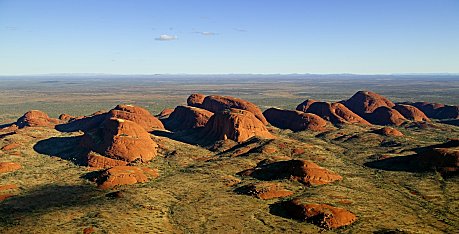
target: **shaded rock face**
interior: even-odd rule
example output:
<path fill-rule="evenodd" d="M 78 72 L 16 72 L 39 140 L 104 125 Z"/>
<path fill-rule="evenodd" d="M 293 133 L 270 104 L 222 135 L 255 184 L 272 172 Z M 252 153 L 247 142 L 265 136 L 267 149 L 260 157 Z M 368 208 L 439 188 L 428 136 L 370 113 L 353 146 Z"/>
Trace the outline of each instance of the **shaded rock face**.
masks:
<path fill-rule="evenodd" d="M 387 107 L 391 108 L 396 105 L 388 99 L 380 95 L 373 92 L 367 91 L 359 91 L 354 94 L 351 98 L 343 102 L 344 105 L 353 112 L 360 116 L 364 116 L 365 114 L 374 112 L 377 108 L 382 107 Z"/>
<path fill-rule="evenodd" d="M 258 166 L 253 169 L 247 170 L 239 173 L 242 175 L 248 175 L 258 179 L 266 180 L 289 179 L 293 180 L 298 181 L 307 185 L 319 185 L 331 183 L 335 181 L 342 180 L 341 176 L 337 174 L 319 166 L 311 161 L 303 160 L 290 160 L 286 161 L 282 161 Z"/>
<path fill-rule="evenodd" d="M 431 118 L 435 118 L 435 116 L 438 112 L 438 109 L 443 107 L 446 105 L 437 103 L 419 102 L 414 102 L 416 103 L 405 103 L 415 107 L 422 111 L 427 117 Z"/>
<path fill-rule="evenodd" d="M 283 129 L 289 129 L 293 131 L 300 131 L 307 130 L 318 131 L 322 131 L 325 129 L 327 122 L 320 117 L 314 114 L 301 112 L 299 111 L 283 110 L 275 108 L 270 108 L 263 112 L 263 114 L 269 123 L 274 126 Z"/>
<path fill-rule="evenodd" d="M 0 127 L 0 132 L 11 132 L 9 133 L 14 132 L 20 128 L 14 123 L 12 124 L 6 125 L 5 127 L 1 128 Z"/>
<path fill-rule="evenodd" d="M 68 123 L 56 125 L 55 127 L 58 131 L 67 132 L 83 131 L 85 132 L 97 128 L 103 123 L 107 116 L 107 113 L 101 113 L 97 112 L 89 116 L 77 117 L 73 119 L 71 119 Z"/>
<path fill-rule="evenodd" d="M 437 170 L 444 176 L 457 175 L 459 171 L 459 147 L 454 147 L 450 148 L 434 148 L 428 151 L 418 154 L 419 159 L 418 163 L 419 163 L 421 167 L 426 167 Z"/>
<path fill-rule="evenodd" d="M 459 106 L 452 106 L 446 105 L 446 106 L 439 108 L 437 112 L 434 117 L 434 118 L 441 119 L 459 119 Z"/>
<path fill-rule="evenodd" d="M 132 121 L 138 124 L 148 131 L 152 131 L 156 129 L 164 129 L 162 122 L 155 117 L 151 115 L 149 111 L 140 107 L 131 105 L 118 105 L 113 109 L 108 112 L 107 118 L 116 118 L 128 120 Z"/>
<path fill-rule="evenodd" d="M 137 161 L 147 162 L 154 158 L 157 154 L 157 144 L 150 138 L 150 134 L 142 127 L 134 122 L 127 120 L 111 118 L 105 121 L 100 128 L 94 131 L 86 133 L 83 137 L 82 146 L 109 158 L 128 162 Z"/>
<path fill-rule="evenodd" d="M 331 104 L 326 102 L 315 102 L 310 105 L 306 112 L 313 113 L 334 124 L 355 123 L 367 125 L 371 124 L 364 119 L 358 115 L 354 113 L 341 103 L 335 103 Z"/>
<path fill-rule="evenodd" d="M 106 157 L 103 156 L 91 151 L 91 152 L 88 153 L 87 157 L 88 162 L 88 166 L 96 168 L 110 168 L 116 166 L 125 166 L 129 163 L 128 162 L 120 160 L 110 158 Z"/>
<path fill-rule="evenodd" d="M 318 101 L 311 99 L 307 99 L 296 107 L 296 110 L 304 112 L 308 112 L 307 111 L 311 104 L 315 103 L 316 102 Z"/>
<path fill-rule="evenodd" d="M 289 216 L 295 219 L 304 221 L 312 223 L 321 227 L 329 229 L 333 229 L 349 225 L 355 222 L 357 219 L 356 215 L 345 209 L 331 206 L 326 204 L 305 204 L 296 199 L 289 201 L 284 203 L 283 205 Z"/>
<path fill-rule="evenodd" d="M 204 127 L 210 118 L 214 114 L 211 112 L 200 108 L 188 106 L 177 106 L 167 119 L 164 119 L 163 121 L 166 128 L 171 131 L 178 131 L 196 128 Z"/>
<path fill-rule="evenodd" d="M 422 111 L 415 107 L 410 105 L 399 104 L 395 106 L 392 108 L 396 110 L 406 118 L 413 121 L 419 122 L 426 121 L 430 121 L 430 120 Z"/>
<path fill-rule="evenodd" d="M 128 185 L 147 182 L 149 179 L 143 168 L 136 167 L 132 166 L 116 166 L 111 168 L 104 171 L 96 180 L 97 184 L 100 189 L 108 189 L 113 188 L 117 186 L 124 185 Z M 158 177 L 157 173 L 155 177 Z"/>
<path fill-rule="evenodd" d="M 73 119 L 74 119 L 76 118 L 68 114 L 63 113 L 65 114 L 62 114 L 57 118 L 62 121 L 67 122 Z"/>
<path fill-rule="evenodd" d="M 189 106 L 201 108 L 201 106 L 206 96 L 202 94 L 192 94 L 188 97 L 187 101 L 187 105 Z"/>
<path fill-rule="evenodd" d="M 260 182 L 262 183 L 257 183 L 248 185 L 237 189 L 238 192 L 244 194 L 248 195 L 253 196 L 260 199 L 265 200 L 277 198 L 287 197 L 292 195 L 293 193 L 292 191 L 285 189 L 284 189 L 282 185 L 278 183 L 264 182 Z"/>
<path fill-rule="evenodd" d="M 21 117 L 18 119 L 16 124 L 19 128 L 30 127 L 46 127 L 53 126 L 59 123 L 60 122 L 56 119 L 50 118 L 47 114 L 41 111 L 35 110 L 31 110 L 26 113 Z"/>
<path fill-rule="evenodd" d="M 399 126 L 405 122 L 406 120 L 407 119 L 396 110 L 385 106 L 381 106 L 371 113 L 367 115 L 367 119 L 370 123 L 378 125 L 392 125 Z"/>
<path fill-rule="evenodd" d="M 229 139 L 240 143 L 252 137 L 257 136 L 264 138 L 274 138 L 274 136 L 269 132 L 264 124 L 252 113 L 248 111 L 244 110 L 236 109 L 232 108 L 219 112 L 215 113 L 209 120 L 205 126 L 203 130 L 201 138 L 206 139 L 213 141 L 224 140 Z"/>
<path fill-rule="evenodd" d="M 413 106 L 417 108 L 423 112 L 426 116 L 430 118 L 441 119 L 459 119 L 459 106 L 447 105 L 437 103 L 419 102 L 412 103 L 408 102 L 404 103 L 401 104 L 405 104 Z"/>
<path fill-rule="evenodd" d="M 170 114 L 174 111 L 174 109 L 168 108 L 164 109 L 159 113 L 159 114 L 154 117 L 156 117 L 161 120 L 162 119 L 168 118 Z"/>
<path fill-rule="evenodd" d="M 254 114 L 256 118 L 257 118 L 265 125 L 269 124 L 268 123 L 261 111 L 256 105 L 250 102 L 237 98 L 226 96 L 206 96 L 203 101 L 201 107 L 202 108 L 215 113 L 224 111 L 226 109 L 234 108 L 248 111 Z"/>
<path fill-rule="evenodd" d="M 21 169 L 21 165 L 17 163 L 11 162 L 0 162 L 0 173 L 12 172 L 17 170 Z"/>
<path fill-rule="evenodd" d="M 389 136 L 393 136 L 398 137 L 403 136 L 403 132 L 402 134 L 399 130 L 389 127 L 384 127 L 379 129 L 378 129 L 374 131 L 373 132 L 380 135 Z"/>
<path fill-rule="evenodd" d="M 445 177 L 455 176 L 459 174 L 459 139 L 451 139 L 450 141 L 443 144 L 436 145 L 415 149 L 418 153 L 413 155 L 393 157 L 367 163 L 364 165 L 375 168 L 392 171 L 398 171 L 421 172 L 437 170 Z"/>

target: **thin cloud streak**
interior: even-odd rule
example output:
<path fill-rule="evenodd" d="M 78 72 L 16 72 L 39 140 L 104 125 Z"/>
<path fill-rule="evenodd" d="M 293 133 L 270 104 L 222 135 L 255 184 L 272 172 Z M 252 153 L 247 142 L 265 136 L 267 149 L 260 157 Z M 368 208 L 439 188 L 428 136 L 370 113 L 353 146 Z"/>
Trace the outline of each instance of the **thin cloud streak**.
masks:
<path fill-rule="evenodd" d="M 173 35 L 163 34 L 158 37 L 154 39 L 156 40 L 159 41 L 171 41 L 179 39 L 176 37 L 178 36 Z"/>

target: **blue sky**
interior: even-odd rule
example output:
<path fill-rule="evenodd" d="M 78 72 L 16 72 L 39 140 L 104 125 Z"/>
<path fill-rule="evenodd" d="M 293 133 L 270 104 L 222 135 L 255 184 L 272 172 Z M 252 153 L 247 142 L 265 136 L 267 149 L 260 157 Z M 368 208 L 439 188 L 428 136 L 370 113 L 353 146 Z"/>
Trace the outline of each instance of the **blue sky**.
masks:
<path fill-rule="evenodd" d="M 0 75 L 63 73 L 106 73 L 129 74 L 181 73 L 204 74 L 231 73 L 356 73 L 360 74 L 415 73 L 459 73 L 459 0 L 453 0 L 281 0 L 277 1 L 247 0 L 169 0 L 165 1 L 119 0 L 0 0 Z"/>

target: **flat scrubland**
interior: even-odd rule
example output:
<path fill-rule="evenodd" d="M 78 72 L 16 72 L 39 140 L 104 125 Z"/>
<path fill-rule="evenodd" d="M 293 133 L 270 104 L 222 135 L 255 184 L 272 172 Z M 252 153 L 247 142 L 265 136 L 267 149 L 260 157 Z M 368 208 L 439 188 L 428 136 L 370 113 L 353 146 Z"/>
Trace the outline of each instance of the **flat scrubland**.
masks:
<path fill-rule="evenodd" d="M 128 103 L 145 107 L 154 114 L 158 113 L 165 108 L 173 108 L 184 103 L 189 94 L 199 92 L 208 95 L 228 95 L 238 97 L 256 103 L 262 110 L 272 107 L 291 109 L 306 99 L 314 99 L 326 101 L 337 101 L 349 98 L 358 90 L 370 90 L 387 97 L 394 102 L 403 101 L 425 101 L 456 105 L 459 98 L 459 76 L 406 76 L 398 75 L 376 76 L 334 75 L 291 75 L 277 76 L 273 75 L 193 76 L 176 76 L 159 75 L 155 76 L 86 76 L 78 77 L 64 76 L 18 77 L 0 77 L 0 123 L 7 122 L 16 119 L 30 109 L 38 109 L 47 113 L 53 118 L 64 112 L 74 116 L 87 115 L 100 110 L 108 110 L 120 103 Z"/>
<path fill-rule="evenodd" d="M 96 233 L 455 233 L 459 228 L 459 177 L 444 178 L 436 171 L 417 172 L 380 170 L 365 165 L 382 157 L 394 157 L 414 154 L 416 149 L 446 142 L 448 138 L 459 138 L 459 127 L 435 122 L 436 128 L 424 128 L 405 125 L 396 128 L 406 136 L 402 137 L 383 136 L 371 133 L 371 127 L 348 125 L 318 133 L 309 131 L 297 132 L 270 127 L 276 138 L 271 140 L 255 139 L 220 152 L 181 142 L 159 134 L 150 136 L 160 145 L 159 156 L 143 166 L 158 169 L 160 176 L 148 182 L 106 190 L 99 190 L 88 178 L 94 172 L 81 163 L 83 155 L 78 148 L 82 132 L 64 133 L 50 128 L 32 127 L 13 135 L 1 136 L 0 148 L 12 142 L 20 143 L 20 147 L 10 151 L 0 151 L 0 161 L 18 162 L 23 166 L 20 170 L 0 175 L 0 185 L 15 184 L 19 187 L 10 198 L 0 202 L 0 233 L 81 233 L 85 227 L 93 227 Z M 215 83 L 210 78 L 199 81 L 174 79 L 116 79 L 106 82 L 97 78 L 71 79 L 65 80 L 46 77 L 22 83 L 13 79 L 0 80 L 0 113 L 4 123 L 15 119 L 29 109 L 41 109 L 54 117 L 63 112 L 75 115 L 89 114 L 100 109 L 109 109 L 120 103 L 130 103 L 148 108 L 154 114 L 166 107 L 172 108 L 184 102 L 189 94 L 197 92 L 208 94 L 231 95 L 252 101 L 262 108 L 274 106 L 292 109 L 304 99 L 337 100 L 348 98 L 357 90 L 366 89 L 381 93 L 395 101 L 421 100 L 455 104 L 459 98 L 459 80 L 450 78 L 405 80 L 399 83 L 388 77 L 367 81 L 362 78 L 347 79 L 330 77 L 301 79 L 293 77 L 281 82 L 269 77 L 246 81 L 241 78 Z M 308 159 L 344 177 L 342 181 L 320 186 L 305 186 L 298 182 L 287 180 L 280 181 L 295 194 L 290 198 L 262 200 L 236 192 L 238 188 L 260 180 L 236 174 L 255 166 L 263 160 Z M 327 230 L 306 222 L 302 222 L 285 217 L 278 204 L 293 197 L 313 203 L 324 203 L 347 209 L 357 215 L 358 219 L 353 225 L 334 230 Z"/>

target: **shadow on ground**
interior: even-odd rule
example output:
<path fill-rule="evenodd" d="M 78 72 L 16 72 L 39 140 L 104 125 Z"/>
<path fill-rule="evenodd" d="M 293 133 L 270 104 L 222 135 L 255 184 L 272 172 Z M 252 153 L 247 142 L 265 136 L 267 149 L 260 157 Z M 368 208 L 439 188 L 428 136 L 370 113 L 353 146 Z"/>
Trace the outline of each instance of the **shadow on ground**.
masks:
<path fill-rule="evenodd" d="M 87 160 L 86 156 L 88 152 L 88 150 L 84 148 L 79 145 L 81 140 L 82 136 L 76 136 L 72 137 L 54 137 L 37 142 L 33 147 L 33 148 L 37 153 L 44 154 L 49 156 L 58 157 L 62 159 L 70 161 L 77 165 L 82 166 L 87 166 Z"/>
<path fill-rule="evenodd" d="M 99 203 L 105 199 L 103 192 L 89 185 L 64 186 L 54 185 L 46 185 L 27 192 L 27 194 L 12 197 L 2 202 L 0 206 L 0 226 L 4 227 L 14 225 L 18 225 L 24 217 L 28 217 L 31 215 L 40 215 L 45 214 L 54 210 L 60 210 L 72 207 L 80 207 Z"/>
<path fill-rule="evenodd" d="M 431 171 L 431 169 L 416 162 L 420 161 L 420 157 L 417 155 L 410 155 L 408 156 L 399 156 L 365 163 L 364 165 L 371 168 L 384 170 L 391 171 L 395 171 L 416 172 L 424 172 Z"/>

